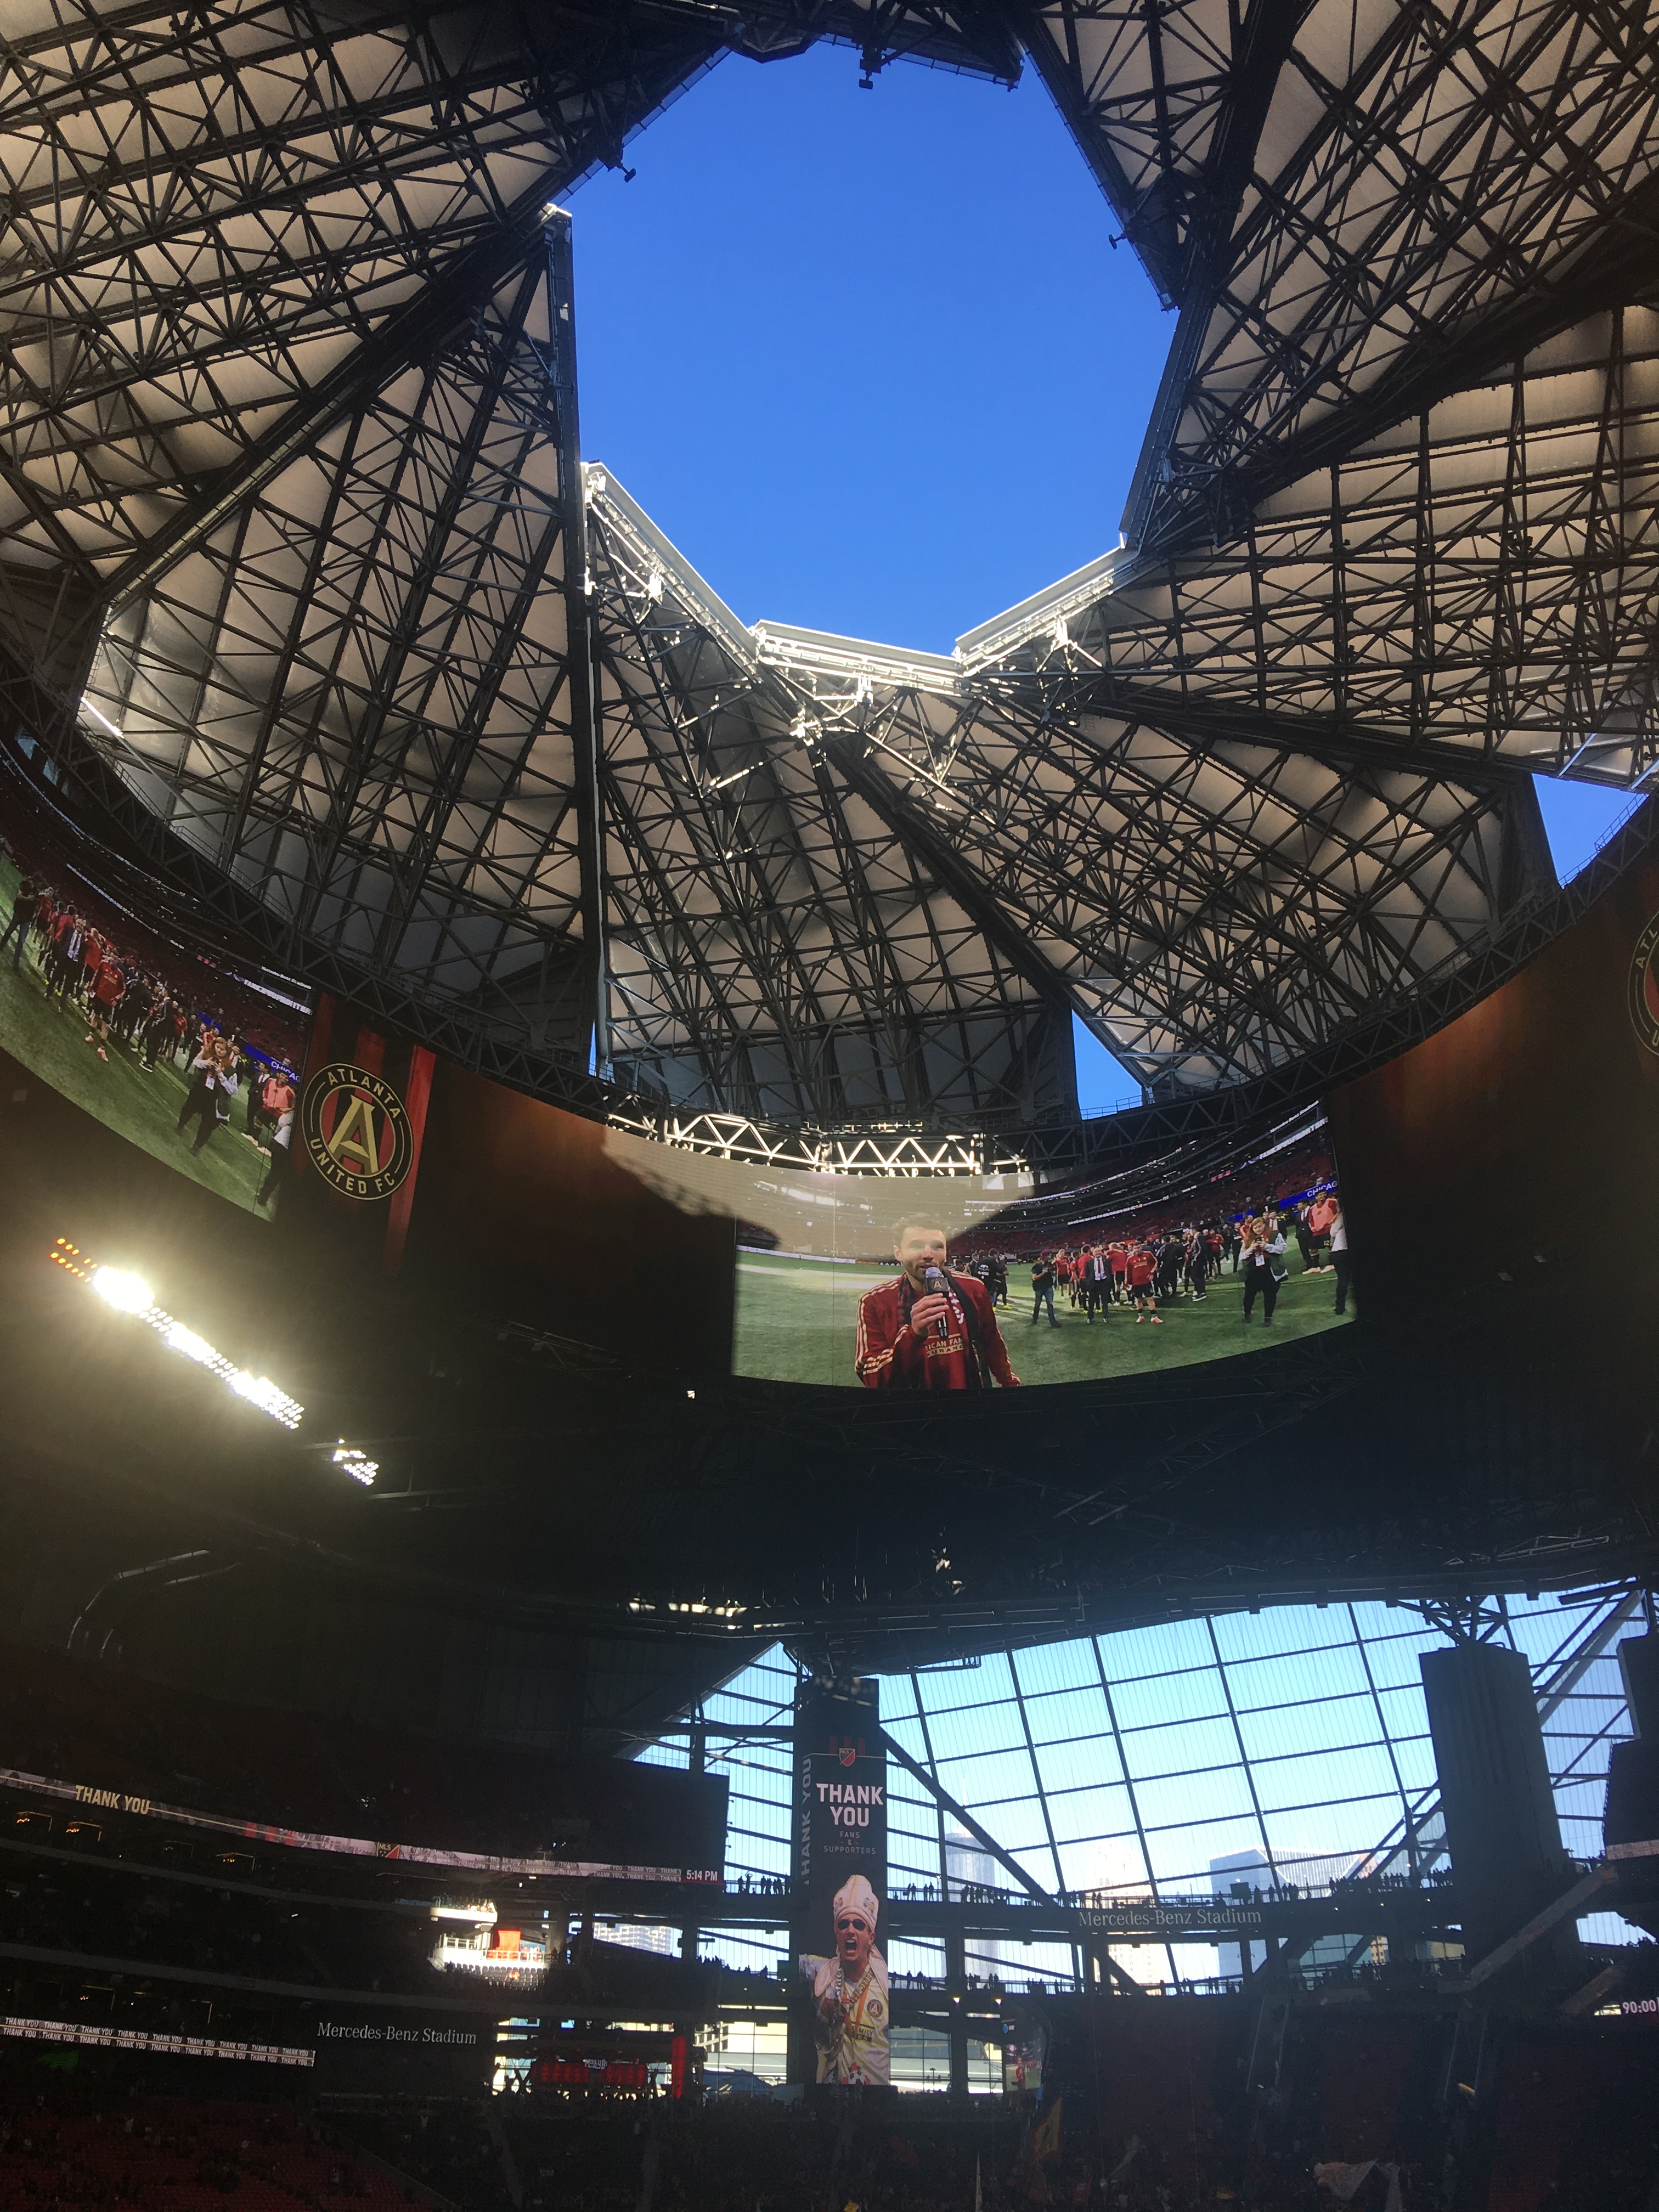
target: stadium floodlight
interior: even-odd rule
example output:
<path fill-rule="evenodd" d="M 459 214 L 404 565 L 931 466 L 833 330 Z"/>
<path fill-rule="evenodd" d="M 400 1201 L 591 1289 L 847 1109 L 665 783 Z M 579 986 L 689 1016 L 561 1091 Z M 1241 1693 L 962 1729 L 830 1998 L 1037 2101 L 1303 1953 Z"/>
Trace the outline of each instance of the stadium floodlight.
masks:
<path fill-rule="evenodd" d="M 62 1237 L 56 1240 L 49 1258 L 91 1287 L 111 1309 L 143 1322 L 155 1331 L 167 1347 L 216 1375 L 240 1397 L 290 1431 L 298 1428 L 305 1407 L 264 1376 L 256 1376 L 216 1350 L 205 1339 L 159 1306 L 149 1285 L 133 1272 L 88 1261 L 80 1248 Z"/>
<path fill-rule="evenodd" d="M 331 1462 L 365 1486 L 372 1486 L 379 1472 L 379 1464 L 357 1449 L 348 1445 L 342 1438 L 331 1455 Z"/>
<path fill-rule="evenodd" d="M 296 1427 L 304 1408 L 264 1376 L 256 1376 L 246 1370 L 237 1370 L 227 1378 L 230 1388 L 241 1396 L 289 1427 Z"/>
<path fill-rule="evenodd" d="M 212 1364 L 219 1357 L 209 1343 L 183 1324 L 175 1321 L 163 1334 L 163 1340 L 170 1347 L 199 1364 Z"/>
<path fill-rule="evenodd" d="M 132 1316 L 145 1316 L 155 1308 L 154 1296 L 148 1285 L 136 1274 L 104 1265 L 98 1267 L 92 1276 L 92 1286 L 100 1297 L 118 1310 Z"/>

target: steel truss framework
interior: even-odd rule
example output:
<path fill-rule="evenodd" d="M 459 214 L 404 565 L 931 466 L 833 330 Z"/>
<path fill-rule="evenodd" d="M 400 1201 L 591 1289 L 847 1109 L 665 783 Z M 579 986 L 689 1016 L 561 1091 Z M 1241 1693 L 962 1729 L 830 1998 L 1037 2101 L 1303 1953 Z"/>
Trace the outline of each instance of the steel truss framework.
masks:
<path fill-rule="evenodd" d="M 120 779 L 130 845 L 275 961 L 356 992 L 478 1066 L 689 1142 L 750 1146 L 922 1172 L 1030 1154 L 1017 1133 L 1075 1121 L 1069 1023 L 1079 1013 L 1167 1112 L 1212 1093 L 1285 1085 L 1367 1026 L 1448 999 L 1543 913 L 1549 872 L 1527 773 L 1540 766 L 1639 783 L 1654 760 L 1659 347 L 1651 249 L 1659 38 L 1642 9 L 1555 0 L 1404 7 L 1384 0 L 1181 0 L 1157 9 L 1087 1 L 622 1 L 594 11 L 340 9 L 320 0 L 224 0 L 196 13 L 35 0 L 8 20 L 0 161 L 19 251 L 0 287 L 0 634 L 11 711 L 82 794 Z M 899 55 L 1004 77 L 1039 70 L 1179 323 L 1118 552 L 935 658 L 740 625 L 611 478 L 580 466 L 567 228 L 550 205 L 731 46 L 776 58 L 828 36 L 855 46 L 866 76 Z"/>
<path fill-rule="evenodd" d="M 1416 1660 L 1443 1630 L 1376 1602 L 1194 1619 L 1175 1629 L 1132 1629 L 1036 1648 L 988 1650 L 969 1665 L 885 1674 L 884 1723 L 924 1772 L 921 1788 L 897 1771 L 890 1776 L 890 1888 L 950 1900 L 1015 1891 L 1015 1883 L 927 1794 L 928 1782 L 955 1801 L 1045 1893 L 1103 1904 L 1206 1894 L 1216 1857 L 1248 1863 L 1218 1881 L 1316 1887 L 1358 1875 L 1420 1881 L 1446 1872 L 1444 1826 Z M 1494 1638 L 1528 1656 L 1566 1848 L 1578 1860 L 1597 1858 L 1607 1750 L 1630 1731 L 1615 1648 L 1620 1635 L 1641 1632 L 1641 1589 L 1613 1584 L 1560 1601 L 1510 1598 Z M 728 1881 L 787 1878 L 790 1802 L 788 1722 L 798 1667 L 777 1645 L 694 1708 L 644 1755 L 679 1765 L 693 1753 L 732 1778 Z M 1033 1946 L 1015 1917 L 1017 1948 L 969 1948 L 968 1970 L 1068 1983 L 1080 1970 L 1067 1945 Z M 721 1948 L 734 1966 L 771 1956 L 771 1939 L 732 1933 Z M 904 1970 L 939 1975 L 945 1962 L 939 1946 L 905 1945 Z M 1178 1943 L 1165 1957 L 1171 1983 L 1214 1969 Z M 1117 1954 L 1144 1980 L 1159 1953 L 1144 1947 Z M 1340 1966 L 1342 1945 L 1325 1938 L 1316 1964 Z M 755 1921 L 765 1907 L 733 1901 L 732 1919 Z"/>

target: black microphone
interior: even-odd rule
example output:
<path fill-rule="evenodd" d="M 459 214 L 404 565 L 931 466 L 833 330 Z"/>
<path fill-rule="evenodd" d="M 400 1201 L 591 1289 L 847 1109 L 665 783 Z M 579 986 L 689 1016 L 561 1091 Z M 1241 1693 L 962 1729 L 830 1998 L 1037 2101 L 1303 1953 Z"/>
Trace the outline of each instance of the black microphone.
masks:
<path fill-rule="evenodd" d="M 924 1270 L 924 1279 L 930 1292 L 943 1293 L 946 1288 L 945 1278 L 941 1271 L 933 1266 Z M 949 1324 L 945 1316 L 941 1316 L 936 1321 L 935 1330 L 937 1337 L 945 1338 L 949 1333 Z"/>

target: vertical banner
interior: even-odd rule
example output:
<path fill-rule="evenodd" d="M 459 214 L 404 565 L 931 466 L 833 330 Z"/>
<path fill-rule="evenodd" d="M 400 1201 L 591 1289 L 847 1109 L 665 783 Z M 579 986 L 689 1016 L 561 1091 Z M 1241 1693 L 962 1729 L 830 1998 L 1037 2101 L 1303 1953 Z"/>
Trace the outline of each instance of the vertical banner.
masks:
<path fill-rule="evenodd" d="M 790 2079 L 802 2083 L 886 2085 L 890 2076 L 889 1976 L 885 1959 L 887 1868 L 886 1760 L 880 1738 L 878 1681 L 862 1679 L 836 1686 L 808 1680 L 798 1692 L 794 1724 L 794 1811 L 792 1844 L 793 1986 L 790 2010 Z"/>
<path fill-rule="evenodd" d="M 434 1066 L 430 1050 L 387 1036 L 325 993 L 319 997 L 299 1101 L 293 1164 L 306 1187 L 322 1185 L 328 1217 L 337 1234 L 367 1258 L 378 1246 L 384 1273 L 395 1279 L 401 1268 L 411 1215 Z"/>
<path fill-rule="evenodd" d="M 401 1269 L 418 1175 L 435 1058 L 429 1049 L 417 1045 L 410 1048 L 408 1076 L 404 1088 L 404 1104 L 410 1124 L 412 1152 L 408 1176 L 392 1197 L 387 1225 L 384 1270 L 388 1276 L 396 1279 Z"/>

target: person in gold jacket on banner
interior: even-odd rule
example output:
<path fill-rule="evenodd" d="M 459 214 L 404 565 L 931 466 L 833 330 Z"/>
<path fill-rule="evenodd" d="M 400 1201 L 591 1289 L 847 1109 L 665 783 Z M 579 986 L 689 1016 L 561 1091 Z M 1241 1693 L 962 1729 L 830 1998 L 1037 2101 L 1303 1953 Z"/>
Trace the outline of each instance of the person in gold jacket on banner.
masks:
<path fill-rule="evenodd" d="M 889 1974 L 884 1956 L 873 1947 L 880 1904 L 871 1884 L 862 1875 L 854 1875 L 836 1892 L 833 1902 L 836 1954 L 830 1958 L 804 1956 L 801 1971 L 811 1980 L 818 2083 L 887 2085 L 890 2079 Z"/>

